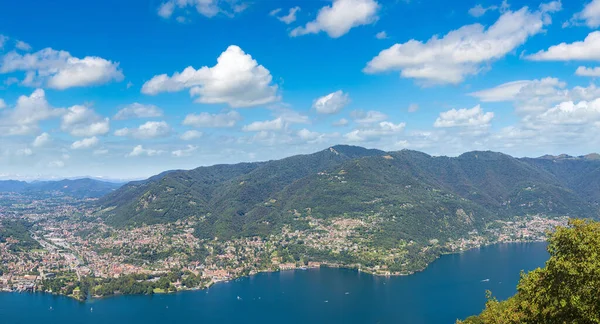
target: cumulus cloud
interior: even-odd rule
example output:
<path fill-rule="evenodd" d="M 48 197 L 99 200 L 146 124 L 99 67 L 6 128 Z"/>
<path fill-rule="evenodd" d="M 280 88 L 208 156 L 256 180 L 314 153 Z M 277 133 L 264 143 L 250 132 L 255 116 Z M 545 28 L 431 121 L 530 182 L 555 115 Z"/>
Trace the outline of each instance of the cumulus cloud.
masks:
<path fill-rule="evenodd" d="M 190 7 L 194 8 L 198 13 L 206 17 L 211 18 L 220 14 L 228 17 L 232 17 L 236 14 L 245 10 L 248 5 L 236 0 L 229 0 L 225 1 L 221 0 L 170 0 L 160 4 L 157 10 L 157 14 L 161 17 L 167 19 L 171 18 L 176 10 L 186 13 Z M 185 17 L 180 16 L 176 17 L 185 19 Z"/>
<path fill-rule="evenodd" d="M 0 98 L 0 109 L 3 109 L 7 107 L 7 105 L 4 100 Z"/>
<path fill-rule="evenodd" d="M 586 4 L 581 12 L 574 14 L 570 21 L 565 23 L 562 27 L 566 27 L 570 25 L 577 25 L 584 24 L 591 28 L 596 28 L 600 26 L 600 0 L 592 0 Z"/>
<path fill-rule="evenodd" d="M 123 128 L 114 132 L 115 136 L 129 136 L 138 139 L 150 139 L 164 137 L 169 136 L 171 132 L 170 126 L 164 121 L 150 121 L 143 124 L 136 128 Z"/>
<path fill-rule="evenodd" d="M 592 68 L 583 66 L 579 66 L 576 71 L 575 74 L 579 76 L 594 77 L 599 77 L 600 75 L 600 67 L 594 67 Z"/>
<path fill-rule="evenodd" d="M 588 124 L 594 121 L 600 121 L 600 98 L 590 101 L 582 101 L 575 103 L 572 101 L 563 102 L 537 116 L 525 120 L 538 124 L 567 125 L 579 125 Z"/>
<path fill-rule="evenodd" d="M 185 141 L 188 141 L 200 138 L 203 136 L 203 133 L 199 131 L 195 130 L 189 130 L 185 132 L 179 138 Z"/>
<path fill-rule="evenodd" d="M 411 40 L 405 43 L 395 45 L 382 51 L 367 64 L 363 71 L 367 73 L 377 73 L 399 70 L 402 77 L 420 80 L 425 84 L 456 84 L 462 82 L 468 75 L 476 75 L 488 64 L 505 56 L 526 42 L 528 38 L 541 32 L 546 21 L 544 17 L 547 13 L 540 11 L 533 12 L 525 7 L 517 11 L 508 11 L 501 15 L 495 23 L 487 28 L 480 24 L 467 25 L 452 31 L 442 37 L 434 36 L 426 42 Z"/>
<path fill-rule="evenodd" d="M 88 107 L 80 105 L 69 107 L 66 113 L 62 116 L 61 129 L 66 132 L 67 132 L 76 137 L 89 137 L 107 134 L 110 129 L 110 123 L 108 118 L 104 118 L 96 113 L 94 110 Z"/>
<path fill-rule="evenodd" d="M 50 135 L 47 133 L 45 132 L 36 137 L 32 143 L 32 146 L 37 148 L 38 147 L 42 147 L 48 144 L 51 140 Z"/>
<path fill-rule="evenodd" d="M 189 156 L 198 149 L 198 146 L 188 145 L 186 149 L 184 149 L 176 150 L 172 151 L 172 155 L 176 157 L 184 157 Z"/>
<path fill-rule="evenodd" d="M 18 99 L 14 108 L 3 110 L 0 114 L 0 135 L 21 135 L 34 133 L 38 131 L 38 127 L 39 122 L 50 119 L 59 117 L 64 113 L 64 109 L 58 109 L 51 107 L 46 98 L 44 90 L 40 89 L 36 89 L 30 96 L 21 95 Z"/>
<path fill-rule="evenodd" d="M 76 141 L 72 143 L 71 148 L 76 150 L 79 149 L 88 149 L 94 147 L 99 144 L 99 140 L 98 138 L 94 136 L 95 137 L 86 138 Z"/>
<path fill-rule="evenodd" d="M 270 103 L 279 100 L 277 93 L 278 86 L 273 84 L 270 72 L 263 66 L 258 64 L 250 55 L 245 53 L 240 47 L 233 45 L 220 55 L 215 66 L 211 67 L 205 66 L 197 70 L 190 66 L 180 72 L 176 72 L 170 77 L 165 74 L 155 76 L 142 86 L 142 93 L 152 95 L 164 92 L 174 92 L 189 88 L 191 97 L 197 97 L 196 102 L 211 104 L 225 103 L 232 107 L 248 107 Z"/>
<path fill-rule="evenodd" d="M 401 123 L 395 124 L 391 122 L 386 121 L 382 121 L 374 125 L 357 129 L 345 134 L 344 136 L 348 141 L 355 142 L 365 142 L 377 140 L 384 136 L 387 136 L 397 134 L 403 131 L 406 125 L 405 123 Z"/>
<path fill-rule="evenodd" d="M 147 104 L 141 104 L 136 102 L 125 107 L 118 111 L 114 118 L 116 120 L 122 120 L 138 118 L 146 118 L 163 117 L 163 111 L 155 105 Z"/>
<path fill-rule="evenodd" d="M 350 101 L 349 95 L 340 90 L 329 94 L 319 98 L 314 101 L 313 106 L 317 113 L 324 114 L 334 114 L 340 112 Z"/>
<path fill-rule="evenodd" d="M 333 38 L 338 38 L 349 32 L 351 28 L 374 23 L 378 20 L 378 12 L 381 6 L 374 0 L 334 0 L 332 5 L 321 8 L 318 13 L 317 18 L 313 21 L 309 22 L 303 27 L 301 26 L 294 29 L 290 32 L 290 36 L 294 37 L 309 34 L 315 34 L 323 31 Z"/>
<path fill-rule="evenodd" d="M 552 46 L 547 50 L 543 50 L 531 55 L 525 57 L 527 59 L 537 61 L 561 61 L 584 60 L 600 60 L 600 31 L 595 31 L 588 34 L 584 40 L 571 43 L 564 43 Z"/>
<path fill-rule="evenodd" d="M 124 77 L 118 63 L 110 61 L 100 57 L 91 56 L 87 56 L 81 59 L 73 56 L 68 52 L 64 51 L 58 51 L 51 48 L 47 48 L 34 53 L 21 54 L 14 51 L 8 53 L 1 57 L 0 64 L 0 73 L 4 74 L 19 71 L 25 72 L 25 78 L 21 83 L 28 86 L 39 86 L 44 85 L 50 88 L 61 90 L 73 87 L 81 87 L 99 85 L 114 81 L 122 81 Z"/>
<path fill-rule="evenodd" d="M 242 118 L 238 112 L 234 111 L 224 113 L 212 114 L 205 112 L 198 114 L 190 114 L 186 116 L 182 124 L 188 126 L 198 127 L 217 128 L 221 128 L 234 127 Z"/>
<path fill-rule="evenodd" d="M 556 104 L 565 101 L 572 101 L 591 100 L 600 96 L 600 89 L 593 84 L 586 87 L 577 86 L 570 89 L 566 89 L 566 83 L 556 78 L 549 78 L 514 81 L 502 84 L 493 88 L 482 90 L 469 94 L 478 98 L 484 102 L 513 102 L 518 113 L 527 114 L 536 113 L 544 111 Z"/>
<path fill-rule="evenodd" d="M 164 153 L 165 152 L 161 150 L 149 149 L 144 149 L 142 145 L 138 145 L 134 147 L 130 153 L 125 156 L 129 157 L 148 156 L 155 156 L 160 155 Z"/>
<path fill-rule="evenodd" d="M 489 126 L 494 116 L 494 112 L 484 112 L 480 105 L 478 105 L 470 109 L 462 108 L 464 109 L 452 109 L 448 111 L 440 113 L 439 117 L 435 120 L 434 126 L 439 128 L 444 127 L 476 127 Z"/>

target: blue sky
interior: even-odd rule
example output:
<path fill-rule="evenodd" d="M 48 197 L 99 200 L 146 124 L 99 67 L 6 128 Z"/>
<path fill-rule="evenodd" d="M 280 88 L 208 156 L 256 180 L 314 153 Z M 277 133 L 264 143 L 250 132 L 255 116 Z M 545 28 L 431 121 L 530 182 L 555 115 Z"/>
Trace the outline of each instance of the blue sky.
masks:
<path fill-rule="evenodd" d="M 340 143 L 391 150 L 412 149 L 435 155 L 457 155 L 470 150 L 495 150 L 522 157 L 564 153 L 579 155 L 597 151 L 600 126 L 600 92 L 595 83 L 600 73 L 600 1 L 404 0 L 265 1 L 217 0 L 47 1 L 20 0 L 0 4 L 0 177 L 25 179 L 84 176 L 116 178 L 142 178 L 170 169 L 280 158 L 294 154 L 312 152 Z"/>

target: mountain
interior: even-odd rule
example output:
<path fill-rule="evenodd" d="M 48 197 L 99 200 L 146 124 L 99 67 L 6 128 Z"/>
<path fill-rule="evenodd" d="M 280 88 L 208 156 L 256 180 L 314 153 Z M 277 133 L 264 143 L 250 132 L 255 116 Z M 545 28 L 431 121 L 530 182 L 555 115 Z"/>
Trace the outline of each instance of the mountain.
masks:
<path fill-rule="evenodd" d="M 520 159 L 496 152 L 469 152 L 456 157 L 435 157 L 416 151 L 385 152 L 352 146 L 338 145 L 313 154 L 293 156 L 282 160 L 203 167 L 187 171 L 170 171 L 143 181 L 130 183 L 98 200 L 100 214 L 109 224 L 119 227 L 172 222 L 194 216 L 201 220 L 194 235 L 204 238 L 225 238 L 250 235 L 268 235 L 286 225 L 299 229 L 306 225 L 308 216 L 324 219 L 342 217 L 364 220 L 370 215 L 377 215 L 382 221 L 379 232 L 373 235 L 375 244 L 392 246 L 403 240 L 425 242 L 431 239 L 449 239 L 462 237 L 471 231 L 483 229 L 490 221 L 528 215 L 595 217 L 599 215 L 600 187 L 600 160 L 587 157 L 548 157 Z"/>
<path fill-rule="evenodd" d="M 44 195 L 57 194 L 69 196 L 77 198 L 97 198 L 105 195 L 119 188 L 122 184 L 110 182 L 106 182 L 87 178 L 82 179 L 53 181 L 39 181 L 29 182 L 10 180 L 0 181 L 0 192 L 11 192 L 32 195 Z"/>

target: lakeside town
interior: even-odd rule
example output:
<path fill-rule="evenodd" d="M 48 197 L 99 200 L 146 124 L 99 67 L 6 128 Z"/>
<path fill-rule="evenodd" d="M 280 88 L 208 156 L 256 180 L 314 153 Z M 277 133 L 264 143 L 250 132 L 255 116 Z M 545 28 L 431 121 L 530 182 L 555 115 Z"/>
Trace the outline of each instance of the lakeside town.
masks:
<path fill-rule="evenodd" d="M 173 223 L 146 226 L 130 229 L 116 229 L 104 224 L 103 220 L 94 215 L 94 210 L 84 203 L 62 196 L 27 199 L 18 195 L 0 197 L 5 203 L 0 206 L 0 226 L 27 224 L 25 236 L 12 235 L 0 242 L 0 291 L 41 291 L 69 296 L 82 300 L 87 298 L 132 293 L 162 293 L 205 288 L 215 283 L 262 272 L 312 268 L 323 266 L 348 267 L 376 275 L 406 275 L 421 270 L 442 254 L 458 252 L 495 243 L 542 241 L 554 227 L 566 225 L 568 217 L 550 219 L 539 216 L 516 217 L 511 221 L 496 221 L 489 224 L 484 232 L 471 231 L 468 236 L 442 243 L 432 238 L 426 246 L 409 240 L 391 248 L 375 247 L 369 243 L 370 236 L 363 234 L 376 229 L 384 221 L 379 213 L 359 219 L 342 217 L 324 220 L 307 216 L 303 218 L 310 225 L 304 230 L 295 230 L 285 225 L 278 234 L 267 237 L 251 237 L 226 240 L 200 240 L 193 235 L 195 226 L 202 220 L 193 217 Z"/>

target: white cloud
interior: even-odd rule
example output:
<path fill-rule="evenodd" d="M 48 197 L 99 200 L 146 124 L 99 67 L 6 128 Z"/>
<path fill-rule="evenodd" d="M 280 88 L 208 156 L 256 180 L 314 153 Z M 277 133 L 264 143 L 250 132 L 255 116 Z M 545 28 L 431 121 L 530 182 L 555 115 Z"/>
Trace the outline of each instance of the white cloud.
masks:
<path fill-rule="evenodd" d="M 51 140 L 50 136 L 48 133 L 44 132 L 35 138 L 32 144 L 33 147 L 42 147 L 49 143 Z"/>
<path fill-rule="evenodd" d="M 276 118 L 276 119 L 265 121 L 257 121 L 243 127 L 242 130 L 245 131 L 251 131 L 255 132 L 266 131 L 272 131 L 279 130 L 283 129 L 286 124 L 282 118 Z"/>
<path fill-rule="evenodd" d="M 349 95 L 340 90 L 319 98 L 314 101 L 313 106 L 317 113 L 324 114 L 334 114 L 340 112 L 350 101 Z"/>
<path fill-rule="evenodd" d="M 20 54 L 14 51 L 8 53 L 1 58 L 0 67 L 0 73 L 9 73 L 19 71 L 24 71 L 26 76 L 22 83 L 28 86 L 36 86 L 45 84 L 47 87 L 55 89 L 62 90 L 73 87 L 83 87 L 104 84 L 113 81 L 121 81 L 124 77 L 118 63 L 113 62 L 99 57 L 87 56 L 82 59 L 71 56 L 70 52 L 62 51 L 57 51 L 51 48 L 47 48 L 34 53 Z"/>
<path fill-rule="evenodd" d="M 271 11 L 270 11 L 269 15 L 271 16 L 275 16 L 283 10 L 281 8 L 277 8 L 275 9 Z"/>
<path fill-rule="evenodd" d="M 536 113 L 544 111 L 558 103 L 565 101 L 570 101 L 591 100 L 600 96 L 600 89 L 593 84 L 587 87 L 583 87 L 577 86 L 571 89 L 566 89 L 566 83 L 554 78 L 545 78 L 533 80 L 522 80 L 505 83 L 493 88 L 479 91 L 469 94 L 478 98 L 484 102 L 504 102 L 513 101 L 517 112 L 527 114 Z"/>
<path fill-rule="evenodd" d="M 387 119 L 387 115 L 381 112 L 377 111 L 373 111 L 373 110 L 365 112 L 361 110 L 356 110 L 351 112 L 351 115 L 354 119 L 356 123 L 363 124 L 368 124 L 377 123 L 383 121 Z"/>
<path fill-rule="evenodd" d="M 570 44 L 564 43 L 552 46 L 546 51 L 540 51 L 532 55 L 526 56 L 527 59 L 537 61 L 560 61 L 583 60 L 600 60 L 600 31 L 595 31 L 588 34 L 588 36 L 582 41 L 574 42 Z"/>
<path fill-rule="evenodd" d="M 127 153 L 127 157 L 136 157 L 145 155 L 146 156 L 155 156 L 160 155 L 164 153 L 165 152 L 161 150 L 149 149 L 144 149 L 142 145 L 138 145 L 133 148 L 133 149 L 128 155 Z"/>
<path fill-rule="evenodd" d="M 526 120 L 531 121 L 537 124 L 545 125 L 549 124 L 556 125 L 582 125 L 590 123 L 593 121 L 600 121 L 600 98 L 591 101 L 582 101 L 575 104 L 575 103 L 571 101 L 563 102 L 537 116 Z"/>
<path fill-rule="evenodd" d="M 182 123 L 183 125 L 197 127 L 204 127 L 217 128 L 234 127 L 238 121 L 242 119 L 241 115 L 235 111 L 231 111 L 226 113 L 212 114 L 205 112 L 198 114 L 191 114 L 187 115 Z"/>
<path fill-rule="evenodd" d="M 492 10 L 496 10 L 499 8 L 496 6 L 483 7 L 481 4 L 477 4 L 477 5 L 469 9 L 468 13 L 472 16 L 478 18 L 484 15 L 485 15 L 486 12 Z"/>
<path fill-rule="evenodd" d="M 188 145 L 186 149 L 184 149 L 176 150 L 172 151 L 172 155 L 176 157 L 184 157 L 189 156 L 198 149 L 198 146 Z"/>
<path fill-rule="evenodd" d="M 185 132 L 180 136 L 180 139 L 187 141 L 188 141 L 200 138 L 203 136 L 203 133 L 199 131 L 195 130 L 189 130 Z"/>
<path fill-rule="evenodd" d="M 129 129 L 131 128 L 123 128 L 114 132 L 115 136 L 129 136 L 138 139 L 150 139 L 169 136 L 171 132 L 170 126 L 164 121 L 150 121 L 141 125 L 137 128 Z"/>
<path fill-rule="evenodd" d="M 396 44 L 389 48 L 382 51 L 367 64 L 363 71 L 367 73 L 377 73 L 389 71 L 400 70 L 402 77 L 421 80 L 426 84 L 456 84 L 462 82 L 466 76 L 478 74 L 488 64 L 505 56 L 526 42 L 528 38 L 543 31 L 544 22 L 543 18 L 545 14 L 540 11 L 532 12 L 526 7 L 514 12 L 508 10 L 491 26 L 487 28 L 480 24 L 467 25 L 452 31 L 442 37 L 434 36 L 426 42 L 411 40 L 402 44 Z"/>
<path fill-rule="evenodd" d="M 478 105 L 470 109 L 452 109 L 448 111 L 440 113 L 434 124 L 434 127 L 442 128 L 451 127 L 476 127 L 489 126 L 490 122 L 494 116 L 493 112 L 484 112 L 480 105 Z"/>
<path fill-rule="evenodd" d="M 385 39 L 389 38 L 389 37 L 386 32 L 387 31 L 381 31 L 379 32 L 374 36 L 378 39 Z"/>
<path fill-rule="evenodd" d="M 349 121 L 347 119 L 343 118 L 342 118 L 338 120 L 333 122 L 332 125 L 333 126 L 339 127 L 340 126 L 344 126 L 348 125 Z"/>
<path fill-rule="evenodd" d="M 583 66 L 579 66 L 576 71 L 575 74 L 579 76 L 594 77 L 600 77 L 600 67 L 594 67 L 592 68 Z"/>
<path fill-rule="evenodd" d="M 38 131 L 38 122 L 58 117 L 63 114 L 64 109 L 56 109 L 50 106 L 46 99 L 44 90 L 40 89 L 36 89 L 30 96 L 23 95 L 18 98 L 15 107 L 12 109 L 3 110 L 0 116 L 0 135 L 21 135 L 34 133 Z"/>
<path fill-rule="evenodd" d="M 29 51 L 33 48 L 27 43 L 19 40 L 20 41 L 16 41 L 15 47 L 20 50 L 25 51 Z"/>
<path fill-rule="evenodd" d="M 160 5 L 157 12 L 159 16 L 163 17 L 163 18 L 167 19 L 171 17 L 175 9 L 175 2 L 171 1 L 167 1 L 169 2 L 165 2 Z"/>
<path fill-rule="evenodd" d="M 29 156 L 33 154 L 33 151 L 29 148 L 24 148 L 16 151 L 16 155 L 19 156 Z"/>
<path fill-rule="evenodd" d="M 351 28 L 363 25 L 372 24 L 378 20 L 378 12 L 381 6 L 374 0 L 334 0 L 332 5 L 321 8 L 315 20 L 307 23 L 304 27 L 297 27 L 290 32 L 290 36 L 294 37 L 309 34 L 315 34 L 323 31 L 333 38 L 338 38 L 349 32 Z"/>
<path fill-rule="evenodd" d="M 0 109 L 3 109 L 7 107 L 7 106 L 4 100 L 0 98 Z"/>
<path fill-rule="evenodd" d="M 171 0 L 161 3 L 157 10 L 157 14 L 161 17 L 167 19 L 171 17 L 176 10 L 186 13 L 188 12 L 188 7 L 193 7 L 200 14 L 206 17 L 211 18 L 220 14 L 228 17 L 232 17 L 237 13 L 241 12 L 246 9 L 248 5 L 245 3 L 241 3 L 236 0 L 229 0 L 225 1 L 221 0 Z"/>
<path fill-rule="evenodd" d="M 600 0 L 592 0 L 586 4 L 581 12 L 574 14 L 570 21 L 564 24 L 563 26 L 584 24 L 591 28 L 596 28 L 600 26 Z"/>
<path fill-rule="evenodd" d="M 470 93 L 469 95 L 475 97 L 484 102 L 494 102 L 511 101 L 522 95 L 529 96 L 533 94 L 544 94 L 548 95 L 555 92 L 556 88 L 564 88 L 567 84 L 555 78 L 543 78 L 545 79 L 511 81 L 492 88 Z"/>
<path fill-rule="evenodd" d="M 125 107 L 118 111 L 114 118 L 116 120 L 122 120 L 136 118 L 147 118 L 162 117 L 163 113 L 161 109 L 154 105 L 148 104 L 141 104 L 136 102 Z"/>
<path fill-rule="evenodd" d="M 288 14 L 283 16 L 277 17 L 277 19 L 283 22 L 288 25 L 296 21 L 296 16 L 297 12 L 301 10 L 301 8 L 297 6 L 296 7 L 290 8 Z M 270 13 L 273 17 L 274 16 L 282 10 L 275 11 L 278 9 L 274 10 Z"/>
<path fill-rule="evenodd" d="M 413 103 L 408 106 L 408 112 L 410 113 L 415 112 L 419 110 L 419 105 L 415 103 Z"/>
<path fill-rule="evenodd" d="M 195 102 L 211 104 L 225 103 L 232 107 L 248 107 L 270 103 L 279 100 L 277 93 L 278 86 L 272 84 L 272 77 L 269 71 L 263 66 L 258 64 L 250 55 L 245 53 L 240 47 L 233 45 L 220 55 L 215 66 L 211 67 L 205 66 L 197 70 L 190 66 L 185 69 L 180 73 L 176 72 L 170 77 L 165 74 L 155 76 L 142 86 L 142 93 L 152 95 L 164 92 L 175 92 L 190 88 L 190 96 L 198 96 Z"/>
<path fill-rule="evenodd" d="M 353 142 L 364 142 L 376 140 L 382 137 L 397 134 L 403 131 L 406 125 L 405 123 L 401 123 L 395 124 L 387 121 L 383 121 L 372 126 L 358 129 L 352 131 L 344 135 L 347 140 Z"/>
<path fill-rule="evenodd" d="M 72 149 L 88 149 L 93 147 L 99 144 L 99 140 L 98 138 L 94 136 L 95 137 L 86 138 L 73 142 L 71 146 Z"/>
<path fill-rule="evenodd" d="M 92 109 L 88 107 L 79 105 L 76 105 L 69 108 L 66 113 L 62 116 L 61 129 L 64 131 L 69 133 L 74 136 L 81 137 L 89 137 L 107 134 L 110 129 L 109 119 L 100 116 Z"/>

